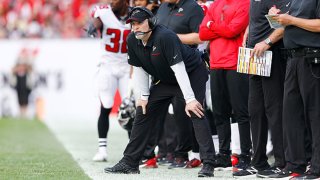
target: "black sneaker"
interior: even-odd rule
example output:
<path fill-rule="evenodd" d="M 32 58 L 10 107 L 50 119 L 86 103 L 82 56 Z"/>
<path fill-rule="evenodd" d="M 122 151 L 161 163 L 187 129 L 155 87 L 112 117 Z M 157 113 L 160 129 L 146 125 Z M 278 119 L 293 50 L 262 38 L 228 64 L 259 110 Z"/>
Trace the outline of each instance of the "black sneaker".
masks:
<path fill-rule="evenodd" d="M 284 169 L 279 172 L 275 174 L 269 176 L 269 178 L 277 178 L 281 179 L 281 178 L 285 179 L 289 179 L 294 178 L 301 175 L 301 174 L 293 172 L 289 170 Z"/>
<path fill-rule="evenodd" d="M 258 171 L 258 170 L 251 166 L 247 167 L 246 169 L 237 171 L 235 172 L 233 172 L 233 177 L 237 178 L 247 176 L 245 177 L 250 176 L 251 176 L 255 175 Z"/>
<path fill-rule="evenodd" d="M 219 154 L 221 153 L 217 154 L 214 166 L 214 168 L 217 168 L 215 169 L 219 171 L 228 170 L 232 170 L 231 156 L 227 154 Z"/>
<path fill-rule="evenodd" d="M 168 153 L 166 157 L 167 161 L 167 164 L 172 164 L 174 160 L 174 155 L 172 153 Z"/>
<path fill-rule="evenodd" d="M 106 168 L 104 169 L 105 173 L 122 174 L 140 174 L 139 168 L 138 167 L 136 168 L 131 167 L 127 164 L 123 162 L 119 161 L 121 162 L 119 162 L 115 165 L 112 167 Z"/>
<path fill-rule="evenodd" d="M 237 165 L 234 166 L 238 171 L 247 169 L 250 165 L 251 161 L 251 155 L 240 155 L 239 157 L 239 161 Z"/>
<path fill-rule="evenodd" d="M 278 167 L 271 167 L 269 168 L 264 170 L 260 170 L 258 171 L 256 176 L 262 178 L 269 178 L 271 176 L 276 174 L 280 172 L 282 170 Z"/>
<path fill-rule="evenodd" d="M 157 159 L 157 163 L 160 165 L 166 165 L 167 164 L 167 160 L 166 157 L 158 157 Z"/>
<path fill-rule="evenodd" d="M 198 177 L 213 177 L 214 175 L 214 166 L 210 164 L 205 163 L 202 168 L 198 173 Z"/>
<path fill-rule="evenodd" d="M 168 168 L 168 169 L 181 168 L 185 168 L 187 164 L 187 160 L 183 158 L 175 158 L 172 164 L 171 163 L 169 167 Z"/>
<path fill-rule="evenodd" d="M 297 180 L 312 179 L 320 179 L 320 174 L 312 173 L 310 170 L 309 168 L 309 170 L 304 173 L 304 174 L 297 176 L 291 179 Z"/>
<path fill-rule="evenodd" d="M 172 153 L 169 153 L 166 155 L 159 156 L 158 154 L 157 161 L 158 165 L 169 165 L 173 163 L 174 159 L 174 157 Z"/>

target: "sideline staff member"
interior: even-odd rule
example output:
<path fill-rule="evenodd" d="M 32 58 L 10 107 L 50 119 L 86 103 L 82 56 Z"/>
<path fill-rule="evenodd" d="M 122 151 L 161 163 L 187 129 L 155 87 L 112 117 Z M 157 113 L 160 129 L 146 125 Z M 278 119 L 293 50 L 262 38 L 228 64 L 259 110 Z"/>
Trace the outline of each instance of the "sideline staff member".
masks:
<path fill-rule="evenodd" d="M 313 153 L 312 151 L 311 168 L 307 172 L 301 175 L 304 179 L 316 178 L 320 178 L 320 133 L 319 129 L 320 125 L 320 64 L 319 65 L 320 53 L 320 1 L 316 0 L 301 1 L 299 0 L 293 0 L 288 14 L 281 14 L 273 18 L 286 27 L 284 34 L 284 44 L 288 51 L 289 56 L 285 81 L 284 88 L 283 124 L 284 131 L 284 135 L 286 166 L 284 170 L 279 173 L 277 177 L 292 176 L 293 173 L 303 173 L 306 169 L 307 162 L 305 155 L 305 148 L 304 144 L 306 123 L 310 123 L 311 127 L 312 141 Z"/>
<path fill-rule="evenodd" d="M 185 111 L 192 121 L 196 137 L 200 147 L 201 157 L 204 165 L 198 174 L 199 177 L 208 177 L 213 176 L 214 167 L 213 166 L 215 154 L 214 148 L 208 123 L 203 113 L 203 109 L 202 105 L 205 97 L 206 82 L 208 78 L 208 73 L 205 65 L 201 59 L 201 54 L 197 51 L 185 45 L 183 45 L 175 33 L 160 25 L 155 25 L 155 19 L 150 11 L 145 8 L 137 7 L 133 9 L 127 22 L 131 22 L 133 34 L 132 32 L 127 39 L 128 49 L 128 62 L 135 67 L 135 71 L 140 82 L 139 87 L 141 94 L 140 101 L 138 99 L 136 115 L 129 143 L 126 148 L 122 160 L 113 167 L 104 169 L 108 173 L 124 173 L 128 174 L 135 173 L 139 173 L 138 164 L 149 138 L 153 125 L 156 124 L 155 120 L 160 116 L 165 116 L 172 98 L 179 97 L 183 97 L 186 101 Z M 148 87 L 149 78 L 149 74 L 153 76 L 153 82 L 151 88 Z"/>
<path fill-rule="evenodd" d="M 157 13 L 158 22 L 168 28 L 172 30 L 176 33 L 183 44 L 188 44 L 197 49 L 197 44 L 204 43 L 200 40 L 198 32 L 199 31 L 199 27 L 204 17 L 204 13 L 200 5 L 199 5 L 193 0 L 165 0 L 161 5 Z"/>
<path fill-rule="evenodd" d="M 285 166 L 284 150 L 283 145 L 282 111 L 283 107 L 283 88 L 286 66 L 286 58 L 282 56 L 281 49 L 284 47 L 282 38 L 283 36 L 284 28 L 272 29 L 269 24 L 265 14 L 268 14 L 269 9 L 273 6 L 278 7 L 283 12 L 287 12 L 290 4 L 290 0 L 280 0 L 274 1 L 270 0 L 260 1 L 250 0 L 250 22 L 248 30 L 242 43 L 245 44 L 248 36 L 248 47 L 253 49 L 257 56 L 261 56 L 266 50 L 272 51 L 271 77 L 264 77 L 256 75 L 251 75 L 249 79 L 249 109 L 251 128 L 253 150 L 253 154 L 250 167 L 244 170 L 232 173 L 235 176 L 249 176 L 256 173 L 258 177 L 268 177 L 276 173 Z M 266 153 L 266 149 L 268 136 L 268 130 L 270 130 L 273 147 L 274 158 L 275 160 L 272 167 L 268 162 L 268 157 Z"/>

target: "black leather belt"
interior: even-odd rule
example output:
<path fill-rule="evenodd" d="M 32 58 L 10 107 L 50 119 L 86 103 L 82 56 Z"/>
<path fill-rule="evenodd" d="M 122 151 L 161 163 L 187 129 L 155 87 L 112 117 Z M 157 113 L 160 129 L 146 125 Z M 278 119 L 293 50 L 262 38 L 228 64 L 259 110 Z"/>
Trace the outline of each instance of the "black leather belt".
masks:
<path fill-rule="evenodd" d="M 320 54 L 320 48 L 299 48 L 295 49 L 287 49 L 287 55 L 292 58 L 293 57 L 303 57 L 307 55 L 308 54 Z"/>

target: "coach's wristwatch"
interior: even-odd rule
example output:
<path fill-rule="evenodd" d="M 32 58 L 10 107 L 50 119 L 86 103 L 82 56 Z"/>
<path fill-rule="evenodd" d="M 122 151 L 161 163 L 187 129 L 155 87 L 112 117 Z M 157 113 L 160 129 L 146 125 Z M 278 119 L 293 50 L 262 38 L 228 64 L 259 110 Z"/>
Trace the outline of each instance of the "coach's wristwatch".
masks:
<path fill-rule="evenodd" d="M 268 38 L 263 41 L 270 46 L 274 45 L 273 44 L 270 38 Z"/>

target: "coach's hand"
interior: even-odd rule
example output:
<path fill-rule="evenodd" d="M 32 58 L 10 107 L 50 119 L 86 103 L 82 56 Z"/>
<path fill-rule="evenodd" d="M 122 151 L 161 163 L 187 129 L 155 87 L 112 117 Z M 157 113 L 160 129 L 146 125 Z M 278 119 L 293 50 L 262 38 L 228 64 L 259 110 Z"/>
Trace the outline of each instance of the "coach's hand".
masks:
<path fill-rule="evenodd" d="M 146 105 L 147 107 L 148 100 L 142 100 L 140 98 L 137 102 L 137 107 L 140 106 L 142 107 L 143 114 L 146 114 Z"/>
<path fill-rule="evenodd" d="M 253 57 L 254 55 L 258 57 L 258 58 L 262 56 L 264 52 L 270 48 L 270 46 L 263 41 L 258 43 L 257 43 L 254 48 L 251 55 Z"/>
<path fill-rule="evenodd" d="M 191 117 L 190 111 L 194 113 L 196 116 L 200 118 L 204 116 L 203 110 L 204 112 L 204 110 L 202 106 L 197 100 L 194 100 L 186 104 L 185 110 L 187 115 L 190 117 Z"/>

